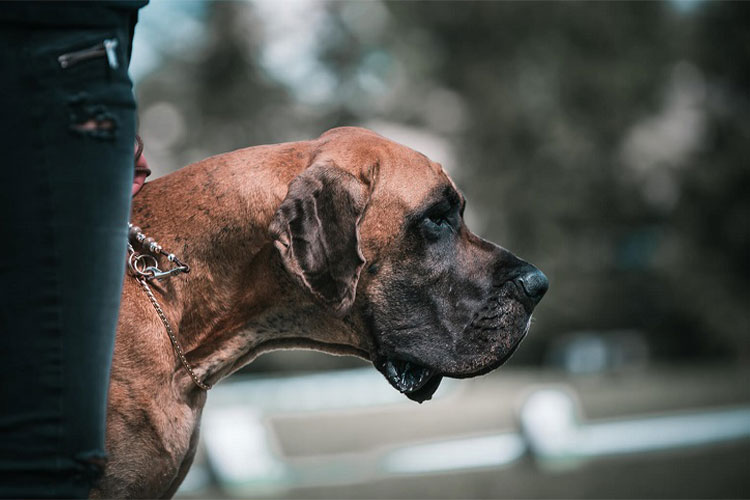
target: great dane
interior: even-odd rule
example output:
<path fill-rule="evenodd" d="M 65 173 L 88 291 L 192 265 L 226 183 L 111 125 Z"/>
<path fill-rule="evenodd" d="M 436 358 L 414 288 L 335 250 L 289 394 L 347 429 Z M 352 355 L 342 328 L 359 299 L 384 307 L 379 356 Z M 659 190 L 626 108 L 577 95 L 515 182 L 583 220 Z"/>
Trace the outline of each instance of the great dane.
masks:
<path fill-rule="evenodd" d="M 475 236 L 462 222 L 465 200 L 441 166 L 421 154 L 365 129 L 336 128 L 311 141 L 253 147 L 211 157 L 144 185 L 133 204 L 132 221 L 191 266 L 191 272 L 150 284 L 199 382 L 211 385 L 240 369 L 263 352 L 278 349 L 303 348 L 368 359 L 395 389 L 418 403 L 430 399 L 444 377 L 466 378 L 488 373 L 508 359 L 528 332 L 532 311 L 549 286 L 542 272 L 503 248 Z M 108 464 L 94 497 L 172 497 L 191 465 L 197 443 L 199 423 L 207 395 L 191 377 L 173 349 L 163 323 L 137 279 L 128 276 L 124 288 L 110 386 L 107 431 Z"/>

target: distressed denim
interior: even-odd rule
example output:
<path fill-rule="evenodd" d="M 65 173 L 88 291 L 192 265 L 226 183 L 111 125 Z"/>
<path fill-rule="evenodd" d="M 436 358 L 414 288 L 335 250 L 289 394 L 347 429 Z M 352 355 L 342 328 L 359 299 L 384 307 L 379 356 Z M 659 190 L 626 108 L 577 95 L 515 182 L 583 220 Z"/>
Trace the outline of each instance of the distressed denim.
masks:
<path fill-rule="evenodd" d="M 123 24 L 98 27 L 21 26 L 0 22 L 0 156 L 0 325 L 0 497 L 86 498 L 106 459 L 104 443 L 107 388 L 125 264 L 127 229 L 133 171 L 135 104 L 127 69 L 130 29 L 129 16 L 123 15 Z M 72 64 L 61 65 L 62 54 L 84 54 Z M 96 52 L 106 39 L 110 51 Z"/>

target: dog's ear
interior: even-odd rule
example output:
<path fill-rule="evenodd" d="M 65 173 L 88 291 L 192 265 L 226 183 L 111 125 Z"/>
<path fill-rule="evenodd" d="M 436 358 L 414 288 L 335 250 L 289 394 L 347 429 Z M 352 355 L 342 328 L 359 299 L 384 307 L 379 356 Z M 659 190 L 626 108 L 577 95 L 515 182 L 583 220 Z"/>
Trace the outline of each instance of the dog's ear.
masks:
<path fill-rule="evenodd" d="M 290 183 L 286 197 L 272 219 L 269 229 L 286 269 L 302 287 L 306 288 L 320 301 L 331 308 L 339 316 L 345 315 L 353 304 L 361 269 L 365 262 L 360 249 L 358 229 L 358 224 L 368 202 L 370 191 L 367 185 L 345 171 L 330 165 L 312 165 Z"/>

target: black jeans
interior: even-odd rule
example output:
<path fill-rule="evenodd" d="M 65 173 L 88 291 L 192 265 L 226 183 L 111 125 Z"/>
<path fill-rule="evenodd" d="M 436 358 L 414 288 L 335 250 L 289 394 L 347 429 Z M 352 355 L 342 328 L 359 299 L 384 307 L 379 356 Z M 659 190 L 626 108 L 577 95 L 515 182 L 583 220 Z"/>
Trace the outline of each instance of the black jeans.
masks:
<path fill-rule="evenodd" d="M 0 343 L 0 497 L 84 498 L 103 468 L 107 388 L 125 264 L 127 229 L 133 171 L 135 104 L 127 69 L 130 28 L 124 17 L 122 25 L 68 29 L 51 26 L 32 28 L 0 25 Z"/>

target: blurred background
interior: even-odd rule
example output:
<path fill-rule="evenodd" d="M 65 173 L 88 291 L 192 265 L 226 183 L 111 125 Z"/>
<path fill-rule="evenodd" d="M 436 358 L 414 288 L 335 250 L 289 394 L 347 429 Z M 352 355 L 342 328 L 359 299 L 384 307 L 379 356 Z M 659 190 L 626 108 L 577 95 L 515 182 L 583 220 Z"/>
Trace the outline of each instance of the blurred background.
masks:
<path fill-rule="evenodd" d="M 199 456 L 179 495 L 186 497 L 375 498 L 709 498 L 750 496 L 750 172 L 750 3 L 702 1 L 568 3 L 520 2 L 406 2 L 301 0 L 229 2 L 155 0 L 140 12 L 131 67 L 139 104 L 140 130 L 155 177 L 214 154 L 253 145 L 311 139 L 340 124 L 365 126 L 440 161 L 467 197 L 466 222 L 473 231 L 537 265 L 549 276 L 552 287 L 536 311 L 530 335 L 506 367 L 482 378 L 444 383 L 433 401 L 420 406 L 397 394 L 379 374 L 358 360 L 305 352 L 267 354 L 211 392 L 206 410 Z"/>

